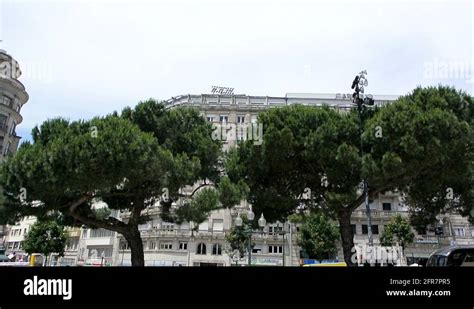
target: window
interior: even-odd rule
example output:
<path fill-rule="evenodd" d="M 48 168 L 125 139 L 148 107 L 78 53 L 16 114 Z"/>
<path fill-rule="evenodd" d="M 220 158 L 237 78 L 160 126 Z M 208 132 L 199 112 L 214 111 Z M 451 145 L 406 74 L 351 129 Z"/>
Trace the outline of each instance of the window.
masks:
<path fill-rule="evenodd" d="M 219 117 L 219 121 L 222 123 L 227 123 L 228 121 L 228 116 L 226 115 L 220 115 Z"/>
<path fill-rule="evenodd" d="M 212 255 L 222 255 L 222 248 L 220 244 L 214 244 L 212 250 Z"/>
<path fill-rule="evenodd" d="M 355 236 L 357 234 L 356 229 L 356 225 L 355 224 L 351 224 L 352 232 Z"/>
<path fill-rule="evenodd" d="M 207 121 L 210 122 L 214 122 L 215 120 L 215 116 L 213 115 L 208 115 L 207 117 Z"/>
<path fill-rule="evenodd" d="M 113 237 L 114 235 L 114 231 L 108 230 L 101 228 L 97 229 L 91 229 L 90 234 L 90 238 L 96 238 Z"/>
<path fill-rule="evenodd" d="M 12 98 L 9 97 L 4 95 L 3 97 L 2 95 L 1 102 L 0 100 L 1 104 L 8 106 L 12 106 L 11 105 L 13 101 Z"/>
<path fill-rule="evenodd" d="M 149 250 L 155 250 L 156 248 L 156 242 L 154 241 L 150 241 L 149 244 Z"/>
<path fill-rule="evenodd" d="M 27 228 L 24 228 L 24 230 L 23 234 L 26 235 L 27 233 Z"/>
<path fill-rule="evenodd" d="M 268 227 L 269 231 L 268 229 L 269 234 L 277 234 L 282 232 L 283 230 L 284 229 L 280 226 L 274 225 L 272 225 Z"/>
<path fill-rule="evenodd" d="M 16 124 L 17 123 L 13 122 L 12 126 L 11 126 L 9 134 L 12 135 L 14 135 L 16 126 Z"/>
<path fill-rule="evenodd" d="M 6 146 L 4 153 L 4 155 L 8 155 L 10 150 L 11 142 L 9 141 Z"/>
<path fill-rule="evenodd" d="M 461 265 L 459 266 L 466 266 L 473 267 L 474 265 L 474 252 L 467 252 L 465 255 L 464 259 Z"/>
<path fill-rule="evenodd" d="M 269 249 L 268 252 L 274 254 L 281 253 L 283 252 L 282 248 L 283 250 L 282 246 L 271 245 L 267 248 Z"/>
<path fill-rule="evenodd" d="M 79 239 L 75 238 L 73 239 L 69 239 L 66 245 L 66 250 L 76 250 L 78 245 Z"/>
<path fill-rule="evenodd" d="M 173 232 L 175 228 L 174 224 L 172 223 L 163 222 L 162 225 L 162 230 L 166 231 Z"/>
<path fill-rule="evenodd" d="M 199 231 L 208 231 L 209 229 L 209 222 L 207 221 L 205 222 L 201 222 L 203 223 L 199 224 Z"/>
<path fill-rule="evenodd" d="M 465 236 L 465 232 L 464 228 L 454 228 L 455 237 L 456 236 Z"/>
<path fill-rule="evenodd" d="M 245 116 L 241 115 L 238 115 L 237 118 L 237 123 L 241 124 L 245 123 Z"/>
<path fill-rule="evenodd" d="M 372 234 L 379 234 L 379 226 L 377 225 L 372 225 Z M 362 225 L 362 234 L 367 235 L 368 233 L 368 225 Z"/>
<path fill-rule="evenodd" d="M 252 253 L 261 253 L 262 249 L 262 246 L 260 245 L 255 245 L 252 249 Z"/>
<path fill-rule="evenodd" d="M 239 123 L 236 128 L 236 137 L 238 141 L 244 141 L 246 139 L 247 129 L 246 125 L 242 123 Z"/>
<path fill-rule="evenodd" d="M 203 243 L 199 243 L 197 247 L 197 249 L 196 254 L 201 255 L 206 255 L 206 245 Z"/>
<path fill-rule="evenodd" d="M 5 115 L 1 115 L 0 113 L 0 129 L 5 129 L 7 126 L 7 121 L 8 117 Z"/>
<path fill-rule="evenodd" d="M 7 245 L 8 250 L 12 250 L 13 248 L 14 242 L 8 242 L 8 247 Z"/>
<path fill-rule="evenodd" d="M 180 242 L 179 245 L 179 250 L 187 250 L 187 244 L 188 246 L 187 242 Z"/>
<path fill-rule="evenodd" d="M 391 203 L 383 203 L 382 206 L 384 211 L 391 211 Z"/>
<path fill-rule="evenodd" d="M 86 229 L 85 228 L 82 232 L 82 236 L 83 240 L 85 238 L 87 238 L 88 230 Z"/>
<path fill-rule="evenodd" d="M 164 242 L 160 243 L 160 250 L 172 250 L 173 248 L 173 247 L 172 243 L 167 242 Z"/>
<path fill-rule="evenodd" d="M 214 219 L 213 222 L 213 231 L 215 231 L 222 232 L 223 230 L 223 220 L 221 219 Z"/>
<path fill-rule="evenodd" d="M 21 106 L 19 103 L 16 107 L 16 110 L 19 114 L 21 107 Z"/>

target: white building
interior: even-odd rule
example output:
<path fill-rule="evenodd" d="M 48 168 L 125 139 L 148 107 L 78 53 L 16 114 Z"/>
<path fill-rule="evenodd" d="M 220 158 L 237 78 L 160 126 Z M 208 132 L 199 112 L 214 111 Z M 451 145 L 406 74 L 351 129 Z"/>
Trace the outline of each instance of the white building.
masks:
<path fill-rule="evenodd" d="M 24 86 L 18 79 L 22 75 L 18 62 L 4 50 L 0 50 L 0 162 L 9 156 L 16 152 L 21 137 L 17 135 L 16 130 L 17 125 L 21 123 L 23 119 L 20 113 L 23 106 L 28 101 L 29 97 Z M 29 219 L 24 219 L 19 222 L 19 224 L 11 227 L 5 226 L 0 226 L 0 246 L 6 246 L 7 251 L 7 255 L 15 250 L 21 251 L 21 242 L 26 228 L 27 231 Z M 10 228 L 15 231 L 11 234 Z"/>

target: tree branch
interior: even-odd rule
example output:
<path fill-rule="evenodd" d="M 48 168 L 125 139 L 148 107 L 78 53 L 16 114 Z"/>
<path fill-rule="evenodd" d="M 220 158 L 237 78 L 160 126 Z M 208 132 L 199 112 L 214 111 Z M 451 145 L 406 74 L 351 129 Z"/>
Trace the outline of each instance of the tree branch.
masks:
<path fill-rule="evenodd" d="M 114 218 L 109 218 L 105 220 L 99 220 L 95 218 L 90 217 L 81 215 L 77 210 L 78 207 L 89 201 L 91 197 L 90 194 L 82 197 L 76 201 L 72 203 L 67 207 L 71 216 L 77 220 L 85 224 L 118 232 L 123 233 L 126 229 L 127 225 L 121 221 Z"/>

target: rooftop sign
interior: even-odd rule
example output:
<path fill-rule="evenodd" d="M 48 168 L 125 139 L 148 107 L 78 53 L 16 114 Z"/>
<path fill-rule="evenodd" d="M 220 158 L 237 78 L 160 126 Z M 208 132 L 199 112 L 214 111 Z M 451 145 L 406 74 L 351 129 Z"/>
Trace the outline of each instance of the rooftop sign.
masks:
<path fill-rule="evenodd" d="M 212 86 L 211 92 L 214 94 L 220 94 L 229 95 L 233 95 L 234 93 L 234 88 L 224 87 L 216 86 Z"/>

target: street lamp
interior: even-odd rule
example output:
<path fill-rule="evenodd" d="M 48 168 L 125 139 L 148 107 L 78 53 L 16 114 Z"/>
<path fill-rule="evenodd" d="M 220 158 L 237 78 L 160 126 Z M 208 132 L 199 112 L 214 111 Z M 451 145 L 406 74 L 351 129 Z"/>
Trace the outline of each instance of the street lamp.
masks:
<path fill-rule="evenodd" d="M 265 220 L 264 216 L 262 212 L 261 216 L 258 221 L 259 227 L 261 227 L 263 229 L 265 227 L 266 223 L 266 218 Z"/>
<path fill-rule="evenodd" d="M 363 122 L 362 118 L 363 108 L 368 105 L 374 105 L 374 101 L 371 95 L 364 96 L 364 87 L 368 87 L 368 81 L 366 77 L 367 71 L 363 70 L 355 77 L 352 84 L 351 89 L 354 89 L 353 98 L 353 103 L 357 105 L 357 108 L 359 120 L 359 127 L 360 145 L 361 157 L 363 156 L 363 152 L 362 133 Z M 368 190 L 368 184 L 366 178 L 363 181 L 363 192 L 368 222 L 368 234 L 369 246 L 372 247 L 373 246 L 372 225 L 371 212 L 369 203 Z"/>

